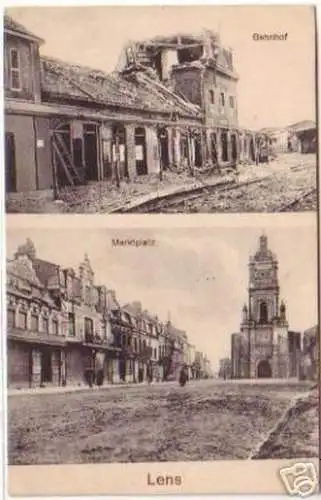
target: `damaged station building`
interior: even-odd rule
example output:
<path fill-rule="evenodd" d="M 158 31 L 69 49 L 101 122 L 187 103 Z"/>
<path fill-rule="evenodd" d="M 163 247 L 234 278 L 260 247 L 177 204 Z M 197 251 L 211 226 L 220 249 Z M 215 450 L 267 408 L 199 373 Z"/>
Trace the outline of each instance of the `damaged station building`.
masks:
<path fill-rule="evenodd" d="M 201 36 L 173 36 L 132 43 L 123 49 L 118 67 L 111 74 L 40 55 L 44 41 L 9 17 L 4 16 L 5 173 L 7 193 L 53 189 L 84 184 L 94 181 L 120 182 L 123 178 L 130 181 L 139 176 L 158 174 L 167 169 L 185 169 L 192 174 L 195 168 L 218 168 L 233 165 L 242 160 L 255 161 L 255 135 L 238 127 L 237 98 L 238 75 L 234 72 L 232 50 L 223 49 L 218 34 L 206 33 Z"/>

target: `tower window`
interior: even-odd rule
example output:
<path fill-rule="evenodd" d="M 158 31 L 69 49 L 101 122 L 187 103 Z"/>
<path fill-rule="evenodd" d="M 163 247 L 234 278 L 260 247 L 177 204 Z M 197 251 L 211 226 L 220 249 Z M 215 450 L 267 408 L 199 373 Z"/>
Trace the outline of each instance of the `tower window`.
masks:
<path fill-rule="evenodd" d="M 261 302 L 260 305 L 260 317 L 259 322 L 263 324 L 267 323 L 268 321 L 268 310 L 266 302 Z"/>
<path fill-rule="evenodd" d="M 209 90 L 209 93 L 210 103 L 213 104 L 215 103 L 215 94 L 213 90 Z"/>
<path fill-rule="evenodd" d="M 220 95 L 221 102 L 221 106 L 224 107 L 225 105 L 225 95 L 223 91 Z"/>
<path fill-rule="evenodd" d="M 234 108 L 235 106 L 234 98 L 235 97 L 231 96 L 229 98 L 229 103 L 231 108 Z"/>

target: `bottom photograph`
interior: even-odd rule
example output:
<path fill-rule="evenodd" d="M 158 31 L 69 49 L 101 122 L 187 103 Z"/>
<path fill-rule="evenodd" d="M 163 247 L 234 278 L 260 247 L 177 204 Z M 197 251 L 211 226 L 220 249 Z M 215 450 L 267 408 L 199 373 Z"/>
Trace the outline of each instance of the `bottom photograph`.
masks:
<path fill-rule="evenodd" d="M 257 459 L 287 459 L 318 457 L 318 313 L 316 224 L 275 225 L 275 217 L 259 217 L 259 225 L 250 224 L 237 227 L 149 228 L 54 227 L 19 227 L 7 224 L 7 317 L 8 465 L 85 464 L 131 462 L 173 462 Z"/>

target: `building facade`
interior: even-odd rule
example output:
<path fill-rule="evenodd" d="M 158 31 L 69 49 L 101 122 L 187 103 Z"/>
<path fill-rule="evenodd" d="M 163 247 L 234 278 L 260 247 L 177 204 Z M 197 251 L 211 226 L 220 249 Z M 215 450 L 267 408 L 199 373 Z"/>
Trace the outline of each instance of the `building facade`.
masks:
<path fill-rule="evenodd" d="M 311 380 L 319 380 L 320 369 L 319 340 L 319 329 L 318 325 L 317 325 L 306 330 L 303 334 L 302 358 L 301 371 L 301 378 Z"/>
<path fill-rule="evenodd" d="M 203 52 L 201 58 L 189 55 L 189 46 L 177 44 L 179 60 L 169 74 L 165 62 L 169 42 L 162 42 L 151 59 L 158 72 L 152 72 L 147 63 L 141 65 L 137 49 L 127 57 L 123 67 L 111 74 L 42 56 L 41 49 L 44 41 L 6 15 L 4 21 L 5 167 L 6 193 L 52 190 L 57 198 L 62 188 L 103 180 L 118 183 L 123 179 L 133 180 L 142 175 L 161 175 L 162 170 L 181 167 L 193 174 L 195 168 L 200 168 L 206 164 L 222 166 L 234 163 L 241 158 L 251 158 L 254 150 L 253 134 L 241 132 L 238 127 L 236 88 L 237 76 L 234 72 L 231 52 L 224 49 L 213 34 L 206 42 L 202 39 L 197 42 Z M 144 44 L 144 54 L 150 52 L 148 44 Z"/>
<path fill-rule="evenodd" d="M 285 303 L 280 298 L 280 288 L 278 276 L 278 260 L 268 247 L 268 238 L 264 235 L 259 238 L 259 247 L 255 254 L 250 258 L 249 269 L 248 303 L 243 306 L 240 332 L 232 335 L 231 356 L 233 378 L 283 378 L 298 377 L 300 358 L 299 360 L 300 339 L 295 332 L 289 332 Z"/>
<path fill-rule="evenodd" d="M 229 358 L 221 358 L 219 362 L 219 368 L 218 377 L 225 380 L 228 379 L 230 379 L 232 376 L 232 366 L 231 359 Z"/>
<path fill-rule="evenodd" d="M 88 386 L 118 383 L 135 383 L 176 380 L 183 365 L 189 362 L 189 354 L 185 347 L 189 344 L 186 332 L 178 329 L 170 322 L 164 323 L 155 315 L 144 309 L 139 301 L 123 305 L 119 304 L 115 292 L 96 282 L 97 277 L 86 254 L 77 271 L 37 257 L 35 246 L 30 239 L 16 250 L 13 260 L 7 261 L 7 337 L 8 359 L 8 386 L 14 388 L 22 388 L 47 386 L 84 385 Z"/>
<path fill-rule="evenodd" d="M 192 164 L 196 169 L 206 164 L 222 166 L 235 164 L 240 161 L 254 162 L 257 148 L 256 139 L 256 134 L 239 126 L 238 117 L 237 83 L 239 79 L 234 67 L 232 50 L 224 47 L 217 32 L 206 31 L 199 35 L 176 35 L 153 38 L 149 40 L 139 41 L 126 48 L 124 56 L 124 66 L 130 66 L 134 62 L 142 68 L 150 68 L 161 82 L 177 94 L 184 96 L 187 102 L 193 103 L 201 110 L 201 116 L 202 128 L 195 130 L 191 136 L 194 140 L 191 149 Z M 183 135 L 183 142 L 187 143 L 181 150 L 188 150 L 189 137 Z M 176 130 L 175 135 L 177 141 L 181 140 L 180 130 Z"/>

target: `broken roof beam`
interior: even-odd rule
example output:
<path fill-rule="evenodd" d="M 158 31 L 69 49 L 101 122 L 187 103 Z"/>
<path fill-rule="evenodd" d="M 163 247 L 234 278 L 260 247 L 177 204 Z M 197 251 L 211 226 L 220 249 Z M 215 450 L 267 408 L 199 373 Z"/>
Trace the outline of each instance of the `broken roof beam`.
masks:
<path fill-rule="evenodd" d="M 183 48 L 185 49 L 198 47 L 204 44 L 202 43 L 204 42 L 195 43 L 191 43 L 187 44 L 183 43 L 179 43 L 155 42 L 145 42 L 144 45 L 147 48 L 159 48 L 178 49 Z"/>

